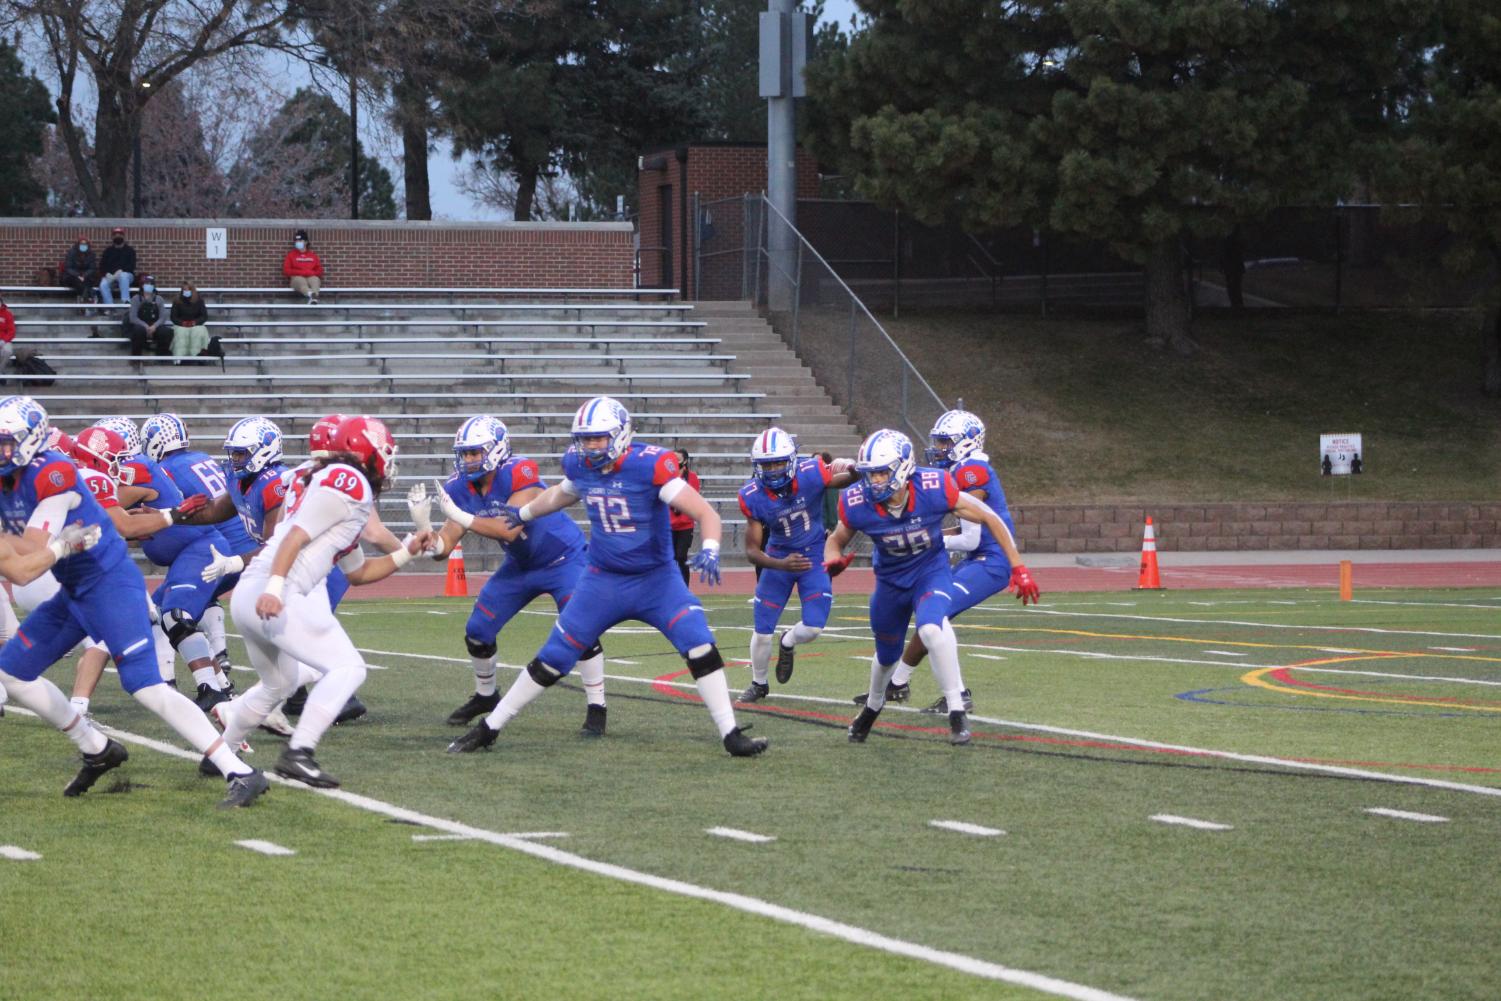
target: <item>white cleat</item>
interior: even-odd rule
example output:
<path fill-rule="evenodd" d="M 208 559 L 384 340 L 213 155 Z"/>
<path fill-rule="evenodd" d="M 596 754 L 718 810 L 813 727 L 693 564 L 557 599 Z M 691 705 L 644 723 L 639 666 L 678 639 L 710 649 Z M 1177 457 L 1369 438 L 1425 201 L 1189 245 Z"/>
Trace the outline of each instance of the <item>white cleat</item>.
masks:
<path fill-rule="evenodd" d="M 210 708 L 207 714 L 222 733 L 227 729 L 225 714 L 234 701 L 230 700 L 216 704 Z M 254 753 L 254 748 L 242 739 L 235 749 L 238 754 L 247 754 Z"/>
<path fill-rule="evenodd" d="M 295 729 L 278 705 L 259 725 L 260 729 L 273 734 L 285 737 L 290 737 Z"/>

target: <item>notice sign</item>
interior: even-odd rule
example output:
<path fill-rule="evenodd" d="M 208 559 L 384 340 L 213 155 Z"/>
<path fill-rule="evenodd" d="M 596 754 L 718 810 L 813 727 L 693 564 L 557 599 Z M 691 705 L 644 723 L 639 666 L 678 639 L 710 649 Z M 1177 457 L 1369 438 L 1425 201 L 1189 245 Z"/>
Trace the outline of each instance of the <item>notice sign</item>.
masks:
<path fill-rule="evenodd" d="M 1364 459 L 1361 434 L 1320 434 L 1320 467 L 1322 475 L 1338 475 L 1359 474 L 1364 471 Z"/>
<path fill-rule="evenodd" d="M 227 259 L 227 230 L 223 228 L 206 228 L 206 259 Z"/>

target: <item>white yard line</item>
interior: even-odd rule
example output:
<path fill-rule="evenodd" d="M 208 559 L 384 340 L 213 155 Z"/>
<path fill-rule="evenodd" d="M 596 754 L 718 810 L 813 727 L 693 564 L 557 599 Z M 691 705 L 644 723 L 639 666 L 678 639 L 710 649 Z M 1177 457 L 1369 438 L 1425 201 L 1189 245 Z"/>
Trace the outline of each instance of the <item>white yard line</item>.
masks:
<path fill-rule="evenodd" d="M 980 659 L 984 659 L 994 661 L 1005 661 L 1007 658 L 998 655 L 978 653 L 975 653 L 971 655 Z"/>
<path fill-rule="evenodd" d="M 12 845 L 0 845 L 0 857 L 16 861 L 30 861 L 43 859 L 40 854 Z"/>
<path fill-rule="evenodd" d="M 1244 657 L 1249 655 L 1244 652 L 1227 651 L 1215 649 L 1205 649 L 1202 653 L 1213 655 L 1231 657 Z"/>
<path fill-rule="evenodd" d="M 507 835 L 432 816 L 338 789 L 316 789 L 268 775 L 274 783 L 333 799 L 376 814 L 481 841 L 567 867 L 664 892 L 719 904 L 739 911 L 796 926 L 860 946 L 933 964 L 985 979 L 1019 985 L 1077 1001 L 1134 1001 L 1129 997 L 1039 973 L 1022 970 L 888 936 L 881 933 L 737 893 L 722 891 L 591 859 L 512 835 Z M 202 755 L 164 742 L 112 728 L 104 728 L 118 739 L 195 763 Z"/>
<path fill-rule="evenodd" d="M 257 839 L 246 839 L 233 842 L 238 846 L 269 856 L 292 856 L 296 854 L 294 850 L 285 847 L 271 842 Z"/>
<path fill-rule="evenodd" d="M 1467 653 L 1476 653 L 1478 648 L 1437 646 L 1430 646 L 1429 650 L 1444 652 Z"/>
<path fill-rule="evenodd" d="M 1212 831 L 1224 831 L 1233 830 L 1232 826 L 1209 821 L 1167 814 L 1158 814 L 1150 816 L 1151 820 L 1170 825 L 1186 826 L 1194 829 Z"/>
<path fill-rule="evenodd" d="M 473 840 L 467 836 L 447 834 L 437 835 L 418 835 L 414 834 L 411 841 L 418 842 L 457 841 Z"/>
<path fill-rule="evenodd" d="M 941 820 L 929 820 L 929 826 L 974 836 L 985 837 L 991 837 L 1004 835 L 1006 831 L 961 821 Z"/>
<path fill-rule="evenodd" d="M 714 836 L 748 843 L 761 844 L 773 842 L 777 840 L 775 836 L 764 835 L 736 829 L 717 826 L 705 829 L 705 833 Z"/>
<path fill-rule="evenodd" d="M 1427 823 L 1439 823 L 1448 822 L 1450 818 L 1442 816 L 1384 808 L 1367 808 L 1364 812 L 1375 815 Z"/>

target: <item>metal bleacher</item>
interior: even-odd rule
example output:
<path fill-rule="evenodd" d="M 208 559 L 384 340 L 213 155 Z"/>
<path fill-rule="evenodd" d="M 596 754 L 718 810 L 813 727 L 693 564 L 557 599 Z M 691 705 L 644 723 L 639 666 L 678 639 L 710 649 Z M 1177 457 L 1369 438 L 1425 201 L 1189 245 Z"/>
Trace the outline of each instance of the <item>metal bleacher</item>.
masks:
<path fill-rule="evenodd" d="M 328 412 L 369 412 L 387 421 L 402 445 L 399 485 L 381 500 L 381 516 L 399 532 L 410 523 L 403 499 L 407 486 L 450 474 L 452 434 L 464 417 L 490 412 L 508 423 L 516 451 L 538 459 L 545 476 L 555 479 L 574 410 L 583 399 L 603 392 L 618 397 L 633 413 L 639 440 L 692 451 L 704 494 L 724 517 L 726 555 L 738 553 L 743 522 L 734 494 L 748 471 L 747 453 L 754 436 L 783 416 L 719 335 L 671 290 L 323 289 L 319 305 L 290 302 L 286 289 L 203 289 L 213 330 L 227 351 L 224 360 L 131 357 L 120 327 L 123 307 L 64 302 L 56 289 L 0 288 L 17 319 L 17 350 L 34 349 L 58 371 L 51 386 L 28 386 L 6 371 L 7 389 L 34 395 L 64 431 L 76 431 L 100 417 L 123 415 L 139 421 L 157 412 L 174 411 L 185 420 L 196 447 L 217 457 L 229 426 L 244 415 L 265 415 L 277 422 L 286 437 L 288 462 L 300 461 L 311 424 Z M 777 358 L 758 340 L 755 351 L 771 385 L 801 366 Z M 495 564 L 499 549 L 477 542 L 465 548 L 478 570 Z M 808 413 L 834 409 L 799 384 L 795 399 Z"/>

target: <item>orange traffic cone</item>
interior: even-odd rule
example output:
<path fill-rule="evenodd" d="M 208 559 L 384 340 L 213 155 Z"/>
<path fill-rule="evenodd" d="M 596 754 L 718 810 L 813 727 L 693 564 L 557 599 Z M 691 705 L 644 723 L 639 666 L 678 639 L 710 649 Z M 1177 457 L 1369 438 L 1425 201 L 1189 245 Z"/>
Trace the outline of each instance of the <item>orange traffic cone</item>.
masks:
<path fill-rule="evenodd" d="M 455 545 L 449 556 L 447 563 L 447 570 L 443 594 L 450 597 L 457 596 L 464 597 L 468 596 L 467 583 L 463 559 L 462 547 L 461 543 Z"/>
<path fill-rule="evenodd" d="M 1155 532 L 1152 519 L 1149 515 L 1146 519 L 1138 584 L 1134 589 L 1141 590 L 1160 590 L 1164 589 L 1160 579 Z"/>

